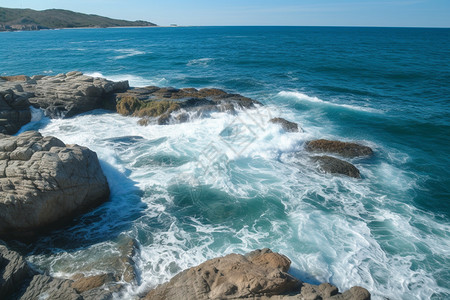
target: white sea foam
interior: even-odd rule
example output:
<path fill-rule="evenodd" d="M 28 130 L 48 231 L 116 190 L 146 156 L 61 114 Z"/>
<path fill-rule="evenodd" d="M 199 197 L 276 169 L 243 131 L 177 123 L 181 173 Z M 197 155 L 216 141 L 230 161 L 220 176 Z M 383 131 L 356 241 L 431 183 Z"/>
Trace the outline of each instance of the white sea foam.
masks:
<path fill-rule="evenodd" d="M 140 55 L 146 54 L 148 52 L 138 50 L 136 49 L 114 49 L 113 51 L 122 55 L 115 56 L 114 59 L 119 60 L 117 59 L 122 59 L 135 56 Z"/>
<path fill-rule="evenodd" d="M 325 106 L 332 106 L 332 107 L 348 109 L 353 110 L 374 113 L 382 113 L 382 111 L 372 108 L 364 106 L 359 106 L 347 104 L 337 103 L 323 100 L 317 97 L 308 95 L 300 92 L 294 91 L 282 91 L 278 93 L 278 97 L 293 98 L 299 101 L 306 101 L 306 102 L 319 104 Z"/>
<path fill-rule="evenodd" d="M 163 86 L 168 84 L 168 83 L 167 79 L 163 77 L 161 78 L 156 78 L 150 79 L 139 76 L 129 74 L 107 75 L 103 75 L 102 73 L 98 72 L 86 72 L 85 75 L 95 77 L 100 77 L 105 78 L 109 80 L 116 81 L 121 81 L 128 80 L 130 86 L 134 87 L 157 86 Z"/>
<path fill-rule="evenodd" d="M 162 126 L 158 125 L 138 126 L 136 118 L 98 111 L 63 120 L 47 120 L 48 124 L 40 130 L 45 135 L 53 135 L 70 144 L 75 143 L 88 147 L 97 152 L 111 187 L 111 201 L 100 208 L 99 219 L 93 224 L 79 226 L 78 230 L 89 239 L 93 240 L 115 230 L 120 224 L 129 226 L 122 233 L 138 239 L 140 251 L 135 259 L 142 279 L 137 286 L 129 286 L 122 298 L 131 298 L 169 279 L 181 270 L 198 264 L 207 259 L 233 252 L 242 253 L 267 246 L 292 258 L 292 272 L 301 279 L 312 282 L 330 281 L 343 290 L 355 285 L 364 286 L 371 291 L 374 299 L 427 299 L 435 292 L 450 292 L 438 286 L 431 272 L 420 264 L 431 251 L 436 255 L 449 258 L 450 227 L 413 208 L 404 197 L 414 189 L 414 178 L 390 164 L 402 162 L 388 160 L 381 163 L 354 162 L 366 177 L 359 180 L 320 173 L 302 152 L 303 142 L 318 134 L 317 128 L 310 127 L 307 118 L 282 107 L 277 109 L 269 105 L 257 110 L 241 111 L 235 116 L 223 113 L 213 113 L 210 118 L 194 119 L 187 123 Z M 50 267 L 51 272 L 67 276 L 80 270 L 88 272 L 109 271 L 107 259 L 96 262 L 95 256 L 113 257 L 117 246 L 112 241 L 106 241 L 69 253 L 59 251 L 50 256 L 37 255 L 30 258 L 34 263 Z M 305 133 L 284 133 L 280 126 L 267 122 L 271 117 L 280 116 L 301 123 Z M 240 219 L 227 219 L 245 208 L 245 223 Z M 417 223 L 433 230 L 434 234 L 426 234 L 413 225 Z M 220 201 L 212 202 L 216 196 Z"/>
<path fill-rule="evenodd" d="M 214 62 L 214 58 L 201 58 L 199 59 L 195 59 L 191 60 L 186 64 L 189 66 L 199 65 L 200 66 L 208 66 L 213 60 Z"/>

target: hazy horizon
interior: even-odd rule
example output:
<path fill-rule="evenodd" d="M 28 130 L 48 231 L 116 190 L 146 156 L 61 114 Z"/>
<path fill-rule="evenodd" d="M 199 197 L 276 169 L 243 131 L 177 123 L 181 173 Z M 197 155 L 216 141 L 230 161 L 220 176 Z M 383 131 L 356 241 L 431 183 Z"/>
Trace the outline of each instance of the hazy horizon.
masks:
<path fill-rule="evenodd" d="M 343 1 L 332 1 L 328 0 L 310 1 L 281 0 L 276 3 L 265 0 L 260 1 L 248 0 L 231 0 L 224 3 L 212 3 L 202 0 L 191 3 L 179 0 L 161 2 L 137 0 L 128 0 L 125 7 L 122 1 L 113 0 L 109 1 L 101 0 L 82 1 L 52 0 L 37 1 L 25 0 L 7 0 L 0 3 L 0 7 L 15 8 L 28 8 L 37 10 L 54 9 L 65 9 L 88 14 L 94 14 L 117 19 L 150 21 L 161 26 L 168 26 L 172 24 L 183 26 L 328 26 L 361 27 L 427 27 L 450 28 L 450 1 L 440 0 L 431 0 L 425 1 L 417 0 L 357 1 L 353 0 Z"/>

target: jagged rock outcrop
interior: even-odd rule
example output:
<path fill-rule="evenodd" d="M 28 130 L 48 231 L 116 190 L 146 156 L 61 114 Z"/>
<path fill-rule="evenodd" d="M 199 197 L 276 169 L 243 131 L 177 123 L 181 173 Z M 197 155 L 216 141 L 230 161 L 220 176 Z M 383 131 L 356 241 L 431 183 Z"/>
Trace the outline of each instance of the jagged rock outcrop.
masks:
<path fill-rule="evenodd" d="M 31 94 L 24 92 L 22 87 L 19 85 L 9 85 L 16 90 L 9 88 L 4 90 L 0 89 L 0 133 L 9 134 L 14 134 L 24 125 L 31 121 L 31 117 L 31 112 L 30 112 L 28 99 L 31 95 Z"/>
<path fill-rule="evenodd" d="M 252 108 L 261 103 L 238 94 L 231 94 L 219 89 L 207 88 L 198 90 L 194 88 L 175 89 L 170 87 L 166 88 L 161 88 L 153 86 L 142 88 L 131 89 L 124 93 L 118 93 L 116 96 L 116 108 L 117 112 L 123 115 L 131 115 L 141 117 L 140 125 L 148 125 L 154 119 L 157 124 L 163 125 L 172 122 L 186 122 L 189 118 L 189 113 L 193 113 L 197 117 L 213 112 L 225 112 L 234 113 L 235 108 Z"/>
<path fill-rule="evenodd" d="M 330 153 L 339 155 L 343 157 L 353 158 L 363 156 L 369 156 L 373 155 L 373 151 L 370 147 L 362 145 L 355 143 L 336 141 L 329 140 L 323 139 L 318 139 L 320 140 L 315 140 L 307 142 L 305 148 L 307 151 L 312 152 Z"/>
<path fill-rule="evenodd" d="M 28 265 L 24 258 L 16 252 L 9 250 L 0 240 L 0 299 L 7 299 L 7 296 L 20 289 L 24 281 L 32 277 L 33 272 Z"/>
<path fill-rule="evenodd" d="M 42 137 L 40 133 L 33 131 L 29 131 L 14 137 L 0 134 L 0 236 L 28 234 L 39 228 L 70 217 L 76 213 L 99 204 L 109 198 L 109 186 L 101 169 L 96 153 L 86 148 L 76 145 L 68 146 L 54 137 Z"/>
<path fill-rule="evenodd" d="M 122 289 L 122 285 L 118 281 L 112 274 L 101 274 L 90 276 L 86 276 L 79 274 L 72 279 L 56 278 L 52 276 L 38 273 L 32 269 L 20 254 L 7 248 L 5 244 L 0 241 L 0 299 L 23 300 L 34 300 L 41 299 L 64 300 L 70 299 L 77 300 L 109 300 L 113 299 L 113 293 L 118 292 Z"/>
<path fill-rule="evenodd" d="M 282 128 L 287 132 L 301 132 L 304 131 L 300 128 L 299 128 L 298 124 L 287 120 L 283 118 L 273 118 L 268 121 L 272 123 L 281 125 Z"/>
<path fill-rule="evenodd" d="M 128 81 L 113 82 L 102 78 L 96 78 L 84 75 L 80 72 L 73 71 L 66 74 L 61 74 L 54 76 L 47 76 L 37 75 L 30 77 L 24 75 L 10 76 L 4 76 L 0 77 L 0 133 L 11 134 L 15 134 L 20 128 L 31 120 L 30 105 L 44 110 L 45 115 L 54 118 L 71 117 L 77 114 L 104 107 L 109 100 L 113 97 L 114 93 L 126 91 L 129 88 Z"/>
<path fill-rule="evenodd" d="M 328 156 L 313 156 L 312 160 L 319 163 L 321 169 L 327 173 L 344 175 L 355 178 L 361 178 L 359 170 L 352 164 L 334 157 Z"/>
<path fill-rule="evenodd" d="M 339 294 L 337 288 L 329 284 L 322 284 L 317 286 L 304 283 L 287 273 L 291 263 L 289 259 L 283 255 L 273 252 L 268 249 L 254 251 L 245 255 L 231 254 L 224 257 L 212 259 L 178 274 L 168 282 L 153 289 L 143 298 L 147 300 L 181 300 L 244 299 L 328 299 L 365 300 L 370 299 L 370 292 L 360 287 L 355 287 L 343 294 Z"/>
<path fill-rule="evenodd" d="M 75 115 L 95 109 L 102 108 L 107 98 L 112 96 L 113 93 L 127 90 L 129 86 L 127 81 L 114 82 L 101 78 L 96 78 L 84 75 L 80 72 L 73 71 L 66 74 L 61 74 L 54 76 L 46 76 L 37 81 L 34 91 L 34 96 L 29 99 L 30 103 L 34 106 L 43 109 L 46 115 L 53 118 L 66 117 L 71 117 Z"/>

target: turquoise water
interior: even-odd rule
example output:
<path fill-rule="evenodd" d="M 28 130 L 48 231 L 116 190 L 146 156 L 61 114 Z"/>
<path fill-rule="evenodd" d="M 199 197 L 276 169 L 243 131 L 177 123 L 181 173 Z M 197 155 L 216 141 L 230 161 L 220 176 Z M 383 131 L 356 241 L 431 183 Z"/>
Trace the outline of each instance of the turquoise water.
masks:
<path fill-rule="evenodd" d="M 118 245 L 124 236 L 136 238 L 141 248 L 137 257 L 140 280 L 119 297 L 131 297 L 170 278 L 181 270 L 216 256 L 268 247 L 292 258 L 292 273 L 307 282 L 330 281 L 342 290 L 358 284 L 370 290 L 374 299 L 445 299 L 450 297 L 450 157 L 450 29 L 292 27 L 189 27 L 184 28 L 88 29 L 0 33 L 3 49 L 0 53 L 0 75 L 43 74 L 53 75 L 74 70 L 115 80 L 128 79 L 132 86 L 216 87 L 251 97 L 263 103 L 264 107 L 232 116 L 220 113 L 185 124 L 141 127 L 136 124 L 137 119 L 122 117 L 106 111 L 96 111 L 65 120 L 40 119 L 23 129 L 33 128 L 71 143 L 87 146 L 97 152 L 112 189 L 111 201 L 76 221 L 73 225 L 42 238 L 29 248 L 29 260 L 57 275 L 68 276 L 79 271 L 92 272 L 109 270 Z M 314 138 L 324 138 L 357 141 L 372 147 L 376 153 L 373 158 L 351 160 L 361 171 L 362 181 L 319 173 L 307 159 L 303 151 L 304 142 Z M 299 123 L 305 133 L 285 133 L 267 120 L 279 116 Z M 295 159 L 294 151 L 303 154 Z"/>

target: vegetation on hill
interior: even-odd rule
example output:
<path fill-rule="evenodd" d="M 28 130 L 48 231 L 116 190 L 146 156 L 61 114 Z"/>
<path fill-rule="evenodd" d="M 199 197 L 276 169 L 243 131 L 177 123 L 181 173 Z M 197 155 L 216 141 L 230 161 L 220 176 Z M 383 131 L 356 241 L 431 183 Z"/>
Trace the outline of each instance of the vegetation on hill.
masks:
<path fill-rule="evenodd" d="M 130 21 L 113 19 L 96 15 L 79 13 L 67 10 L 57 9 L 52 9 L 40 11 L 29 9 L 21 9 L 1 8 L 0 6 L 0 31 L 27 30 L 52 29 L 65 28 L 93 27 L 97 28 L 112 27 L 149 26 L 156 26 L 156 24 L 145 21 Z"/>

